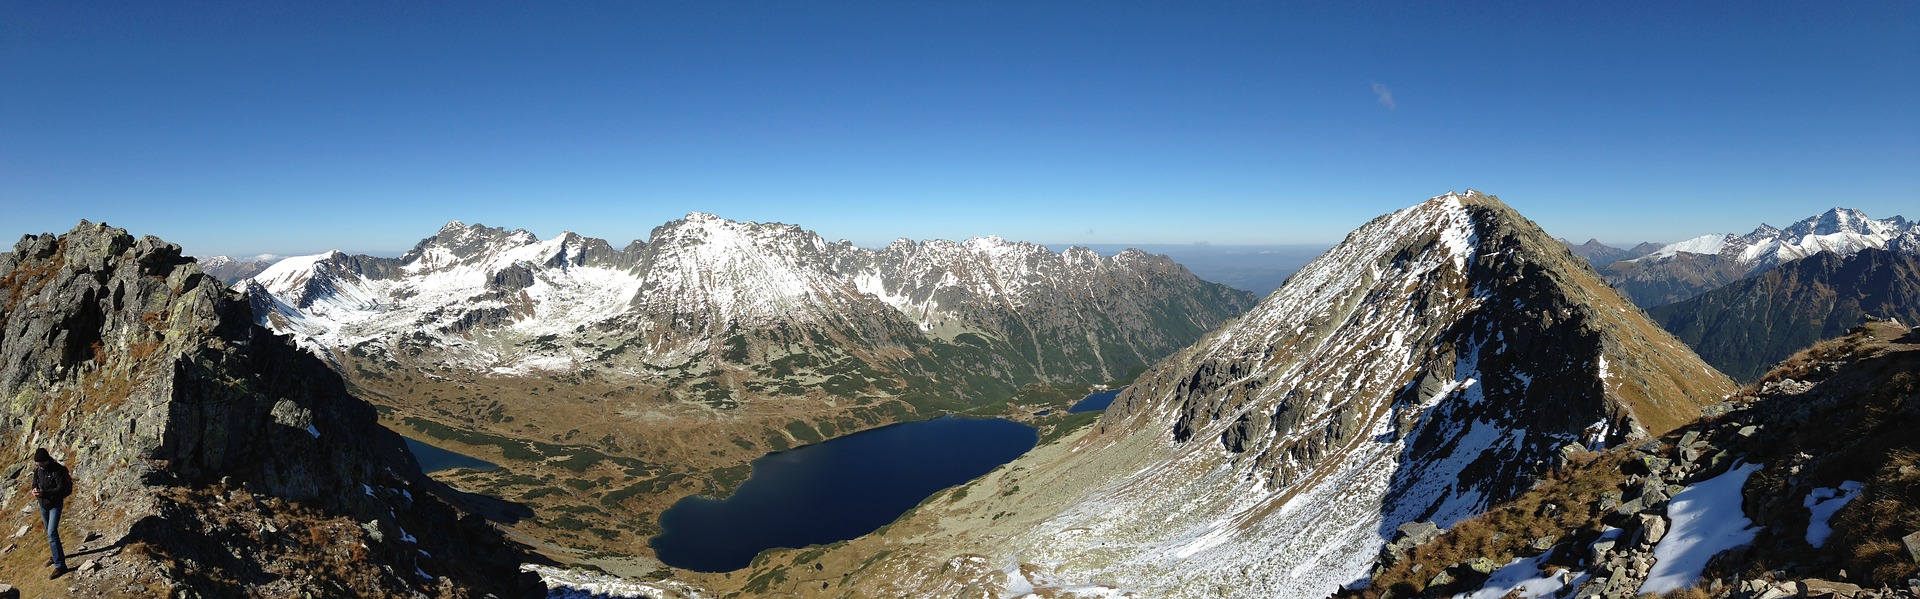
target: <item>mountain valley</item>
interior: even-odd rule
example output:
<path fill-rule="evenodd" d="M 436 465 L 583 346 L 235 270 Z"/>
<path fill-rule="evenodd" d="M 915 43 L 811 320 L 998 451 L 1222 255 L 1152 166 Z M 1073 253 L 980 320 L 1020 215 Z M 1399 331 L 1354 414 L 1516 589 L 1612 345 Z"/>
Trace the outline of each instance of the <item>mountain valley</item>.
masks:
<path fill-rule="evenodd" d="M 685 495 L 723 496 L 747 477 L 747 461 L 768 453 L 893 423 L 952 413 L 1016 418 L 1045 428 L 1063 419 L 1066 405 L 1094 386 L 1116 384 L 1252 305 L 1252 295 L 1198 279 L 1167 258 L 1130 250 L 1107 258 L 1081 248 L 1059 251 L 991 238 L 894 243 L 875 251 L 827 241 L 794 225 L 735 222 L 697 212 L 617 251 L 604 241 L 567 234 L 543 242 L 528 233 L 453 222 L 398 259 L 328 254 L 286 259 L 242 284 L 262 325 L 287 333 L 334 365 L 359 392 L 382 407 L 384 423 L 421 440 L 498 463 L 494 472 L 454 471 L 441 477 L 461 488 L 536 506 L 532 519 L 495 518 L 574 559 L 618 555 L 604 566 L 631 573 L 656 570 L 646 545 L 661 510 Z"/>

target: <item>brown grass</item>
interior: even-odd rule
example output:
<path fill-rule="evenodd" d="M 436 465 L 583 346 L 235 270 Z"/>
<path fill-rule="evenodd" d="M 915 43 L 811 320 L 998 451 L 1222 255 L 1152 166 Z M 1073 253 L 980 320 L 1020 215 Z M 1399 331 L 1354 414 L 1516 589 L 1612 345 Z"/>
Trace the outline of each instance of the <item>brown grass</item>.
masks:
<path fill-rule="evenodd" d="M 1887 461 L 1866 486 L 1866 495 L 1843 508 L 1835 517 L 1833 523 L 1836 539 L 1843 543 L 1849 539 L 1854 540 L 1849 557 L 1856 570 L 1866 574 L 1868 580 L 1901 581 L 1920 573 L 1920 567 L 1913 562 L 1900 538 L 1920 529 L 1920 472 L 1920 456 L 1910 449 L 1896 449 L 1890 453 Z"/>
<path fill-rule="evenodd" d="M 1573 463 L 1549 473 L 1544 484 L 1527 492 L 1513 501 L 1457 524 L 1439 539 L 1414 549 L 1408 556 L 1382 572 L 1360 596 L 1374 598 L 1392 588 L 1397 596 L 1426 591 L 1427 583 L 1441 570 L 1477 557 L 1487 557 L 1502 565 L 1517 557 L 1535 555 L 1526 545 L 1537 537 L 1556 536 L 1558 544 L 1564 544 L 1572 534 L 1596 521 L 1599 496 L 1604 492 L 1616 490 L 1626 480 L 1619 467 L 1629 454 L 1622 449 L 1603 453 L 1574 456 Z M 1545 506 L 1550 503 L 1561 506 L 1557 514 L 1547 515 Z"/>

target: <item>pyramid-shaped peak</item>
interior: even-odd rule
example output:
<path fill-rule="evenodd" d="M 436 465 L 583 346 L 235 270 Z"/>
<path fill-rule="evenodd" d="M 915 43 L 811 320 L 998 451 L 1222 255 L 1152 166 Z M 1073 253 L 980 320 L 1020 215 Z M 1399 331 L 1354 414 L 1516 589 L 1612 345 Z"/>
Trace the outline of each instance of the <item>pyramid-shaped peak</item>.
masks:
<path fill-rule="evenodd" d="M 1787 235 L 1798 237 L 1808 235 L 1830 235 L 1840 233 L 1873 234 L 1878 229 L 1888 228 L 1889 223 L 1876 222 L 1863 212 L 1853 208 L 1835 207 L 1820 214 L 1795 223 L 1784 230 Z"/>

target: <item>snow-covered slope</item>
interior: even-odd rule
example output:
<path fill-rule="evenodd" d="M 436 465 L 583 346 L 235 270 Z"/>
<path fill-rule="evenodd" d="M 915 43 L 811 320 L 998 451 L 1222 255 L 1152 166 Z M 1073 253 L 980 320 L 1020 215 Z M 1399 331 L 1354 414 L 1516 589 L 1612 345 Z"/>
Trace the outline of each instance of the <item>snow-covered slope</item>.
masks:
<path fill-rule="evenodd" d="M 617 251 L 605 242 L 568 233 L 543 241 L 528 233 L 453 222 L 397 260 L 331 253 L 286 259 L 248 282 L 260 320 L 339 362 L 345 354 L 457 367 L 509 377 L 595 369 L 645 378 L 666 369 L 791 371 L 842 359 L 857 360 L 863 377 L 876 384 L 902 363 L 934 360 L 942 347 L 989 362 L 987 371 L 1028 380 L 1107 380 L 1167 352 L 1251 304 L 1246 293 L 1201 281 L 1166 259 L 1132 251 L 1108 259 L 1079 248 L 1056 254 L 1040 246 L 991 238 L 920 242 L 899 241 L 878 252 L 828 240 L 793 225 L 732 221 L 696 212 L 652 231 L 651 239 Z"/>
<path fill-rule="evenodd" d="M 1868 248 L 1885 248 L 1898 237 L 1920 233 L 1920 225 L 1899 216 L 1876 220 L 1856 209 L 1834 208 L 1781 229 L 1764 224 L 1744 235 L 1726 234 L 1705 235 L 1665 246 L 1645 256 L 1606 265 L 1608 279 L 1623 289 L 1637 304 L 1647 307 L 1679 301 L 1789 262 L 1824 252 L 1846 257 Z"/>
<path fill-rule="evenodd" d="M 1731 383 L 1650 323 L 1563 246 L 1495 199 L 1471 192 L 1445 195 L 1370 222 L 1305 268 L 1252 311 L 1148 370 L 1078 442 L 1047 446 L 948 496 L 933 498 L 873 543 L 844 549 L 857 554 L 885 546 L 893 553 L 853 574 L 858 593 L 957 596 L 1033 588 L 1100 588 L 1157 597 L 1319 597 L 1365 576 L 1391 531 L 1402 523 L 1424 519 L 1450 525 L 1526 488 L 1558 451 L 1596 420 L 1611 426 L 1614 442 L 1675 426 L 1733 389 Z"/>

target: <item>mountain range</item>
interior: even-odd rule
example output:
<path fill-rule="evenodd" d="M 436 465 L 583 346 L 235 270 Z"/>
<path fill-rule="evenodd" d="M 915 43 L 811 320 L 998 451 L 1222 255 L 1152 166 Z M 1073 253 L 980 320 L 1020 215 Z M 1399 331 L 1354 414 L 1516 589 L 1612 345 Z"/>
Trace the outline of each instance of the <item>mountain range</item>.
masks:
<path fill-rule="evenodd" d="M 253 259 L 238 259 L 228 256 L 220 255 L 201 259 L 197 261 L 202 272 L 228 285 L 250 278 L 269 268 L 278 261 L 278 257 L 267 255 L 260 256 Z"/>
<path fill-rule="evenodd" d="M 1899 237 L 1920 238 L 1920 226 L 1900 216 L 1874 220 L 1856 209 L 1834 208 L 1781 229 L 1764 224 L 1744 235 L 1712 234 L 1667 245 L 1644 256 L 1605 264 L 1601 269 L 1606 278 L 1642 308 L 1678 302 L 1791 261 L 1827 252 L 1843 257 L 1870 248 L 1884 248 Z"/>
<path fill-rule="evenodd" d="M 1598 268 L 1618 261 L 1642 257 L 1662 249 L 1662 245 L 1649 242 L 1643 242 L 1629 248 L 1620 248 L 1604 244 L 1596 239 L 1590 239 L 1584 243 L 1576 245 L 1563 238 L 1559 240 L 1574 253 Z"/>
<path fill-rule="evenodd" d="M 1649 308 L 1649 315 L 1695 349 L 1707 362 L 1742 382 L 1755 380 L 1779 361 L 1820 340 L 1839 337 L 1869 319 L 1891 319 L 1907 323 L 1920 323 L 1920 245 L 1897 241 L 1885 249 L 1868 248 L 1847 256 L 1834 252 L 1820 252 L 1680 302 Z"/>
<path fill-rule="evenodd" d="M 1470 192 L 1444 195 L 1368 223 L 1298 273 L 1248 313 L 1147 370 L 1092 426 L 1036 450 L 967 485 L 936 495 L 877 535 L 825 548 L 765 553 L 744 576 L 703 581 L 723 589 L 742 580 L 777 581 L 803 570 L 841 590 L 803 592 L 798 587 L 765 586 L 764 592 L 866 596 L 995 596 L 1027 593 L 1138 594 L 1160 597 L 1321 596 L 1366 578 L 1393 531 L 1414 521 L 1449 526 L 1520 494 L 1546 473 L 1547 465 L 1591 428 L 1608 444 L 1637 442 L 1689 421 L 1733 390 L 1733 384 L 1648 320 L 1566 248 L 1493 197 Z"/>

